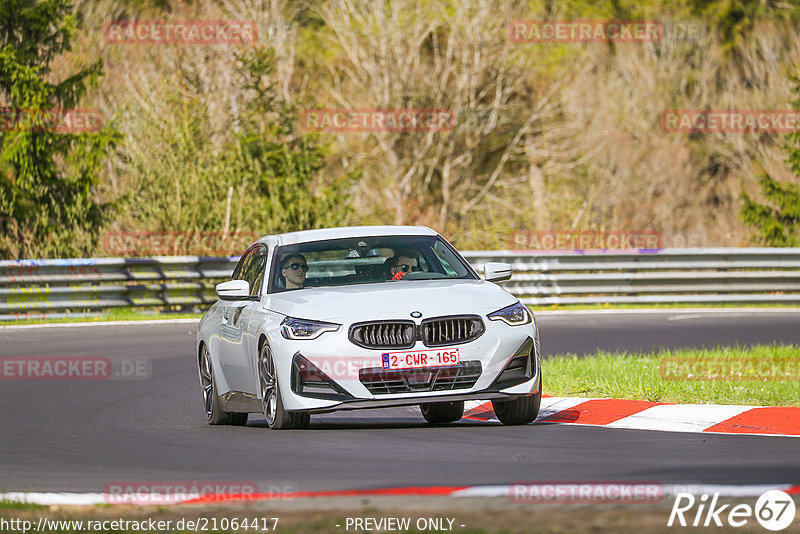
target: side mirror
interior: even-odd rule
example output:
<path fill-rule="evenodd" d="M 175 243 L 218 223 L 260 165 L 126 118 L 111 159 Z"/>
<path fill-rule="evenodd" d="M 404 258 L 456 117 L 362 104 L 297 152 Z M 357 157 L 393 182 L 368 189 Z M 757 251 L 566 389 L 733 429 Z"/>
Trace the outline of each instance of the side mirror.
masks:
<path fill-rule="evenodd" d="M 250 291 L 249 282 L 245 280 L 232 280 L 215 285 L 216 293 L 221 300 L 241 300 L 250 298 Z"/>
<path fill-rule="evenodd" d="M 505 281 L 510 279 L 512 275 L 512 268 L 510 264 L 497 262 L 487 262 L 484 267 L 485 279 L 486 281 L 495 282 Z"/>

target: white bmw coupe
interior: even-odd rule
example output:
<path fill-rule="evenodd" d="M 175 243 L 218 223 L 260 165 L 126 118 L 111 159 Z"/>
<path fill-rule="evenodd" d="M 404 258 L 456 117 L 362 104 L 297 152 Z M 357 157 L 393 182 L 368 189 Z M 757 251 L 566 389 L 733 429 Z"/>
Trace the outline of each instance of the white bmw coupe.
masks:
<path fill-rule="evenodd" d="M 428 227 L 368 226 L 303 231 L 263 237 L 251 245 L 240 258 L 230 280 L 215 286 L 219 299 L 200 321 L 197 339 L 197 359 L 208 424 L 246 424 L 249 413 L 261 413 L 271 429 L 307 427 L 311 414 L 340 410 L 418 405 L 426 421 L 437 425 L 458 421 L 463 415 L 465 400 L 491 400 L 498 419 L 505 424 L 525 424 L 534 421 L 539 411 L 542 384 L 538 330 L 533 314 L 519 301 L 494 283 L 511 278 L 510 264 L 486 262 L 484 280 L 444 238 Z"/>

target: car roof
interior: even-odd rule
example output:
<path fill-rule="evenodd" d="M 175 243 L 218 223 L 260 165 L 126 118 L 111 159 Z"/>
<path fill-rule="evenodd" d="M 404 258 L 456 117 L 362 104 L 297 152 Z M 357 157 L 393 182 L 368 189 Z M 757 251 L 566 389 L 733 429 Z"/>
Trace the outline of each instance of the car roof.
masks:
<path fill-rule="evenodd" d="M 423 226 L 382 225 L 378 226 L 355 226 L 308 230 L 299 231 L 262 237 L 258 242 L 265 242 L 271 237 L 275 239 L 278 246 L 283 245 L 341 238 L 407 235 L 424 235 L 435 236 L 439 234 L 430 228 Z"/>

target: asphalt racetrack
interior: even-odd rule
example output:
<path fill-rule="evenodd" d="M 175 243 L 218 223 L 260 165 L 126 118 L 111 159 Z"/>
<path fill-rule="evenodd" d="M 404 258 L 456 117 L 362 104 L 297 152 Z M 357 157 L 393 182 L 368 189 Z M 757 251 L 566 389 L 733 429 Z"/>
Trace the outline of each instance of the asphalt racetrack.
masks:
<path fill-rule="evenodd" d="M 800 482 L 800 457 L 797 438 L 643 431 L 542 423 L 519 427 L 467 421 L 444 427 L 428 427 L 415 407 L 345 412 L 314 416 L 308 430 L 268 431 L 261 416 L 251 415 L 247 427 L 211 427 L 205 421 L 195 359 L 195 324 L 180 324 L 22 328 L 0 328 L 0 356 L 100 356 L 118 359 L 150 358 L 153 373 L 147 379 L 90 381 L 0 380 L 0 491 L 39 491 L 102 492 L 105 485 L 121 481 L 254 481 L 261 491 L 315 491 L 405 486 L 506 484 L 525 481 L 655 481 L 663 483 L 750 484 Z M 544 354 L 571 352 L 589 354 L 598 350 L 649 350 L 661 347 L 691 347 L 778 342 L 800 344 L 800 313 L 792 309 L 733 312 L 660 311 L 656 312 L 539 314 Z"/>

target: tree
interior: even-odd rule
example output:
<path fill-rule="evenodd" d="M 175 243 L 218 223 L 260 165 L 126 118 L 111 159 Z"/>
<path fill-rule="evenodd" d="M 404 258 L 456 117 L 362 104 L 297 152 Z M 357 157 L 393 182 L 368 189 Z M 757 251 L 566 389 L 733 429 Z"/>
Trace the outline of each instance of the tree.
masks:
<path fill-rule="evenodd" d="M 759 181 L 764 198 L 771 204 L 762 204 L 750 198 L 745 191 L 742 195 L 743 204 L 741 214 L 745 223 L 758 229 L 760 239 L 766 246 L 781 247 L 800 247 L 800 188 L 794 184 L 782 184 L 764 172 Z M 787 161 L 794 175 L 800 177 L 800 130 L 787 135 L 788 142 L 784 147 L 788 154 Z M 792 91 L 798 96 L 792 103 L 792 109 L 800 111 L 800 75 L 789 75 L 794 84 Z"/>
<path fill-rule="evenodd" d="M 277 233 L 347 224 L 351 211 L 349 191 L 358 178 L 358 171 L 324 175 L 329 148 L 320 135 L 299 131 L 296 107 L 277 94 L 274 50 L 257 47 L 220 62 L 183 61 L 171 72 L 169 80 L 140 78 L 135 81 L 146 105 L 131 113 L 122 110 L 128 135 L 117 154 L 120 175 L 124 175 L 131 185 L 126 205 L 121 206 L 130 219 L 121 221 L 121 228 L 149 231 L 176 231 L 194 234 L 213 232 L 224 235 Z M 196 82 L 211 73 L 215 79 L 233 79 L 236 105 L 214 116 L 211 108 L 213 94 L 207 92 L 205 82 Z M 241 253 L 229 239 L 227 253 Z M 179 253 L 192 250 L 174 250 Z"/>
<path fill-rule="evenodd" d="M 251 54 L 240 58 L 244 75 L 243 86 L 250 90 L 252 95 L 241 117 L 241 132 L 237 137 L 237 151 L 245 173 L 253 177 L 258 191 L 257 219 L 267 230 L 283 232 L 340 225 L 348 220 L 352 208 L 347 195 L 349 188 L 360 178 L 360 169 L 345 173 L 328 184 L 319 179 L 325 166 L 326 147 L 318 134 L 297 132 L 298 116 L 296 107 L 279 99 L 271 81 L 274 74 L 274 51 L 257 48 Z"/>
<path fill-rule="evenodd" d="M 0 258 L 75 256 L 90 253 L 110 206 L 95 202 L 93 190 L 98 181 L 99 168 L 107 149 L 117 137 L 109 125 L 95 132 L 93 127 L 63 128 L 64 113 L 73 112 L 71 120 L 75 119 L 74 109 L 86 92 L 88 84 L 96 81 L 103 67 L 99 61 L 57 82 L 52 82 L 52 63 L 58 55 L 68 50 L 77 25 L 71 0 L 3 0 L 0 4 L 0 106 L 2 110 L 0 129 Z"/>

